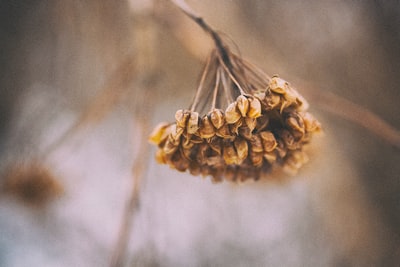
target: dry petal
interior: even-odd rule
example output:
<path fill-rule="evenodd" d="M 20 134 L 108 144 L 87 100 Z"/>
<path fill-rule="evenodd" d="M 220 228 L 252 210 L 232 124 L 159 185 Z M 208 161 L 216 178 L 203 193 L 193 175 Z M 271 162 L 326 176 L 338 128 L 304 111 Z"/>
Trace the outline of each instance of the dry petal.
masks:
<path fill-rule="evenodd" d="M 225 112 L 225 119 L 228 124 L 232 124 L 237 122 L 242 117 L 241 114 L 237 108 L 236 103 L 237 102 L 232 102 L 227 108 Z"/>
<path fill-rule="evenodd" d="M 246 126 L 244 126 L 239 128 L 239 135 L 244 138 L 250 140 L 252 137 L 252 132 L 250 128 Z"/>
<path fill-rule="evenodd" d="M 305 127 L 304 122 L 301 116 L 297 112 L 293 112 L 287 115 L 289 116 L 286 119 L 286 124 L 292 129 L 298 132 L 303 133 L 305 132 Z"/>
<path fill-rule="evenodd" d="M 163 150 L 164 149 L 158 149 L 156 152 L 155 158 L 157 162 L 157 163 L 161 164 L 165 164 L 167 163 L 166 156 Z"/>
<path fill-rule="evenodd" d="M 298 148 L 298 145 L 293 135 L 287 130 L 283 130 L 280 135 L 280 136 L 288 149 L 293 150 Z"/>
<path fill-rule="evenodd" d="M 266 106 L 266 110 L 271 110 L 278 106 L 281 102 L 281 96 L 279 94 L 272 92 L 267 92 L 265 97 L 264 102 Z"/>

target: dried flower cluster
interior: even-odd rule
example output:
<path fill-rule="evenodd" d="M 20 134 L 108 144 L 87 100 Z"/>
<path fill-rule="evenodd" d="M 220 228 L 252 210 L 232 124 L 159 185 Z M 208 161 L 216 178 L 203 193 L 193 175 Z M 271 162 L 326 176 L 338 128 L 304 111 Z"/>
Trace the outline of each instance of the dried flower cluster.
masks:
<path fill-rule="evenodd" d="M 207 63 L 193 104 L 190 109 L 177 111 L 175 115 L 176 123 L 162 123 L 156 127 L 150 137 L 150 141 L 158 146 L 156 158 L 159 163 L 167 164 L 179 171 L 188 171 L 194 175 L 211 176 L 216 183 L 224 179 L 234 181 L 256 180 L 267 174 L 276 166 L 282 166 L 285 171 L 294 174 L 307 161 L 307 157 L 302 148 L 309 142 L 313 133 L 320 130 L 320 124 L 311 114 L 307 112 L 308 104 L 302 96 L 284 80 L 277 76 L 269 77 L 252 65 L 228 50 L 223 50 L 229 52 L 224 55 L 215 51 Z M 202 106 L 206 105 L 212 93 L 212 105 L 206 114 L 201 116 L 199 112 L 195 110 L 199 102 L 205 102 Z M 227 99 L 225 107 L 222 100 Z"/>

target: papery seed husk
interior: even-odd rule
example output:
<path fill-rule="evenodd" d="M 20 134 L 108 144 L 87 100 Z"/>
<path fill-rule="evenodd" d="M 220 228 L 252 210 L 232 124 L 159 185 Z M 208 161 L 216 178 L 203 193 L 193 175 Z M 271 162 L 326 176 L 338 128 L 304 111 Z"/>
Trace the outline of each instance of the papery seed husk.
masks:
<path fill-rule="evenodd" d="M 212 123 L 216 129 L 219 129 L 224 125 L 225 121 L 225 117 L 223 111 L 220 109 L 214 109 L 210 112 L 209 116 L 211 120 Z"/>
<path fill-rule="evenodd" d="M 170 132 L 170 123 L 166 123 L 164 122 L 157 125 L 152 132 L 149 137 L 149 142 L 150 142 L 156 145 L 159 145 L 166 141 L 167 138 Z"/>
<path fill-rule="evenodd" d="M 189 170 L 190 174 L 195 175 L 193 176 L 197 176 L 201 174 L 201 168 L 199 164 L 195 161 L 191 161 L 189 165 Z"/>
<path fill-rule="evenodd" d="M 241 119 L 236 122 L 237 123 L 231 124 L 229 126 L 230 132 L 235 135 L 238 135 L 239 133 L 239 129 L 243 124 L 243 119 Z"/>
<path fill-rule="evenodd" d="M 266 110 L 271 110 L 277 107 L 278 107 L 281 102 L 281 96 L 278 94 L 270 91 L 266 93 L 266 97 L 265 97 L 263 102 L 264 102 L 266 106 Z"/>
<path fill-rule="evenodd" d="M 263 157 L 264 155 L 264 157 L 268 162 L 272 164 L 273 163 L 276 161 L 277 157 L 277 152 L 275 151 L 271 151 L 273 152 L 264 152 Z"/>
<path fill-rule="evenodd" d="M 222 156 L 216 155 L 218 156 L 211 156 L 206 158 L 207 165 L 215 167 L 220 167 L 224 166 L 224 160 L 220 157 Z"/>
<path fill-rule="evenodd" d="M 246 117 L 247 113 L 249 109 L 249 101 L 245 96 L 241 95 L 237 97 L 236 102 L 237 103 L 236 106 L 239 111 L 240 112 L 242 117 Z"/>
<path fill-rule="evenodd" d="M 261 116 L 262 111 L 261 106 L 261 101 L 254 97 L 249 99 L 249 108 L 247 114 L 247 116 L 253 118 L 257 118 Z"/>
<path fill-rule="evenodd" d="M 225 119 L 228 124 L 232 124 L 237 122 L 237 121 L 241 119 L 241 114 L 238 110 L 236 104 L 238 103 L 234 102 L 230 104 L 229 104 L 225 112 Z"/>
<path fill-rule="evenodd" d="M 247 158 L 248 154 L 248 146 L 247 141 L 241 138 L 236 138 L 234 142 L 234 145 L 237 153 L 238 163 L 236 164 L 240 164 Z"/>
<path fill-rule="evenodd" d="M 190 111 L 186 110 L 183 110 L 181 109 L 176 111 L 175 116 L 177 126 L 178 126 L 185 129 L 186 127 L 186 125 L 190 115 Z"/>
<path fill-rule="evenodd" d="M 168 156 L 168 155 L 172 155 L 178 148 L 179 144 L 177 145 L 174 144 L 173 141 L 172 142 L 170 138 L 168 138 L 163 148 L 164 153 Z"/>
<path fill-rule="evenodd" d="M 315 117 L 308 112 L 306 112 L 303 114 L 303 118 L 305 126 L 306 132 L 316 132 L 320 131 L 321 127 L 320 123 L 314 118 Z"/>
<path fill-rule="evenodd" d="M 238 162 L 238 158 L 237 153 L 234 147 L 231 143 L 228 143 L 224 145 L 223 150 L 223 156 L 224 160 L 227 165 L 237 164 Z"/>
<path fill-rule="evenodd" d="M 284 158 L 286 156 L 287 152 L 287 150 L 283 141 L 281 140 L 277 140 L 278 144 L 276 148 L 275 148 L 278 153 L 278 155 L 280 158 Z"/>
<path fill-rule="evenodd" d="M 248 140 L 250 140 L 252 137 L 252 132 L 249 127 L 245 126 L 243 126 L 239 128 L 239 136 L 240 136 Z"/>
<path fill-rule="evenodd" d="M 259 132 L 263 130 L 268 126 L 269 122 L 269 116 L 266 114 L 263 115 L 256 120 L 256 130 Z"/>
<path fill-rule="evenodd" d="M 181 172 L 182 172 L 186 171 L 189 167 L 190 163 L 187 159 L 183 158 L 180 152 L 178 151 L 172 156 L 171 160 L 172 166 L 177 170 Z"/>
<path fill-rule="evenodd" d="M 229 125 L 227 123 L 225 124 L 221 127 L 221 128 L 217 130 L 216 135 L 224 139 L 231 139 L 235 137 L 235 135 L 231 133 Z"/>
<path fill-rule="evenodd" d="M 197 112 L 190 112 L 190 118 L 188 119 L 187 126 L 187 133 L 192 134 L 196 133 L 199 128 L 199 113 Z"/>
<path fill-rule="evenodd" d="M 256 128 L 257 124 L 257 119 L 255 118 L 248 117 L 244 118 L 245 123 L 250 130 L 251 131 L 252 131 Z"/>
<path fill-rule="evenodd" d="M 251 146 L 251 150 L 254 152 L 263 152 L 263 147 L 261 137 L 257 134 L 258 135 L 253 135 L 250 141 Z"/>
<path fill-rule="evenodd" d="M 271 90 L 272 91 L 279 94 L 285 94 L 286 92 L 286 88 L 288 87 L 288 83 L 284 80 L 280 78 L 277 76 L 273 76 L 270 81 L 269 83 L 269 87 Z"/>
<path fill-rule="evenodd" d="M 305 131 L 305 127 L 304 122 L 302 118 L 299 113 L 293 112 L 291 113 L 290 113 L 286 119 L 286 124 L 292 129 L 301 133 L 304 133 Z"/>
<path fill-rule="evenodd" d="M 264 151 L 266 152 L 270 152 L 274 150 L 277 146 L 277 142 L 272 132 L 266 131 L 262 131 L 264 132 L 260 132 L 260 136 L 262 141 Z"/>
<path fill-rule="evenodd" d="M 198 148 L 196 158 L 199 164 L 201 165 L 205 165 L 207 162 L 207 154 L 206 156 L 207 151 L 209 148 L 208 144 L 204 143 L 200 144 L 199 143 Z"/>
<path fill-rule="evenodd" d="M 158 149 L 156 152 L 155 158 L 157 163 L 161 164 L 165 164 L 167 163 L 166 156 L 163 150 L 164 149 Z"/>
<path fill-rule="evenodd" d="M 174 123 L 171 128 L 171 132 L 168 137 L 169 140 L 173 143 L 177 145 L 181 142 L 180 141 L 181 137 L 184 132 L 184 129 L 180 127 L 177 127 Z"/>
<path fill-rule="evenodd" d="M 261 152 L 255 152 L 250 150 L 250 152 L 249 156 L 252 163 L 254 167 L 258 168 L 262 166 L 263 162 L 263 153 Z"/>
<path fill-rule="evenodd" d="M 284 142 L 286 147 L 291 150 L 297 149 L 298 147 L 298 145 L 293 135 L 287 130 L 282 130 L 280 134 L 280 136 Z"/>
<path fill-rule="evenodd" d="M 204 116 L 201 120 L 201 124 L 199 130 L 198 129 L 201 138 L 205 139 L 210 138 L 214 136 L 216 132 L 216 130 L 212 124 L 208 116 Z"/>
<path fill-rule="evenodd" d="M 222 142 L 221 138 L 220 138 L 216 136 L 212 137 L 209 143 L 210 148 L 218 154 L 221 155 L 222 153 Z"/>

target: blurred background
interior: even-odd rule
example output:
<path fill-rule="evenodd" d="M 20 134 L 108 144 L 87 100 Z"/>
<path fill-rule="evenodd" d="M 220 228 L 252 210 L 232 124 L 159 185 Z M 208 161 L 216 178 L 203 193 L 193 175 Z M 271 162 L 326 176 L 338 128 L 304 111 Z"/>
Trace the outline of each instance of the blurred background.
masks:
<path fill-rule="evenodd" d="M 237 185 L 228 183 L 212 184 L 210 180 L 180 173 L 154 162 L 155 148 L 147 144 L 147 135 L 159 121 L 174 121 L 175 110 L 188 107 L 196 89 L 203 63 L 212 46 L 210 39 L 195 23 L 186 17 L 170 1 L 144 0 L 117 1 L 0 1 L 0 78 L 0 266 L 109 266 L 116 256 L 123 266 L 400 266 L 400 150 L 360 125 L 333 114 L 343 106 L 331 106 L 315 97 L 315 93 L 334 94 L 363 107 L 379 116 L 396 129 L 400 129 L 400 3 L 396 1 L 210 1 L 186 1 L 192 8 L 236 46 L 242 55 L 271 75 L 278 74 L 308 96 L 311 110 L 323 125 L 324 134 L 315 138 L 309 150 L 310 161 L 297 175 L 284 182 L 266 181 Z M 133 187 L 140 192 L 138 205 L 129 208 Z M 126 238 L 126 250 L 118 246 L 119 235 Z"/>

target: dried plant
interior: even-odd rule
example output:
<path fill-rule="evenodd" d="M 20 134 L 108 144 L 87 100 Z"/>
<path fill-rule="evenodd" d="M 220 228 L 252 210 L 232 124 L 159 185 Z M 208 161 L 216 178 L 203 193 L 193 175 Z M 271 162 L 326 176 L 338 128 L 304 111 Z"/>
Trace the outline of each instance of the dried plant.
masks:
<path fill-rule="evenodd" d="M 175 115 L 176 123 L 162 123 L 156 127 L 150 137 L 150 141 L 159 147 L 156 158 L 159 163 L 166 164 L 179 171 L 188 171 L 194 175 L 211 176 L 215 182 L 226 180 L 234 181 L 257 180 L 270 172 L 275 166 L 282 166 L 286 172 L 293 174 L 307 161 L 307 157 L 302 147 L 310 141 L 313 133 L 321 129 L 319 122 L 307 111 L 308 103 L 289 83 L 277 76 L 270 77 L 254 65 L 230 50 L 221 37 L 200 18 L 183 6 L 183 11 L 193 19 L 207 32 L 212 36 L 216 47 L 207 59 L 195 97 L 189 108 L 178 110 Z"/>

